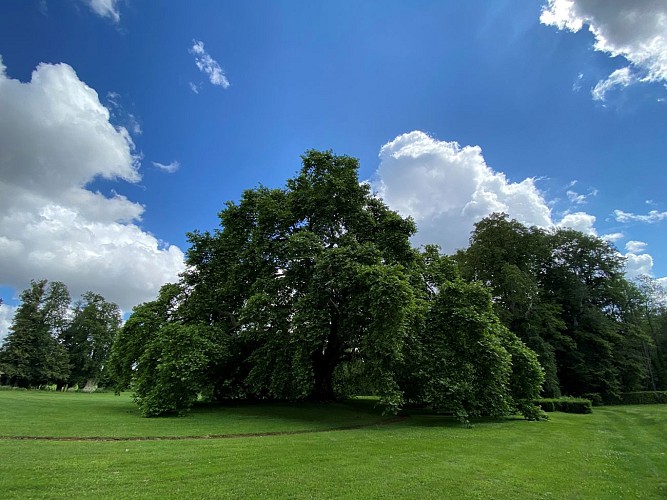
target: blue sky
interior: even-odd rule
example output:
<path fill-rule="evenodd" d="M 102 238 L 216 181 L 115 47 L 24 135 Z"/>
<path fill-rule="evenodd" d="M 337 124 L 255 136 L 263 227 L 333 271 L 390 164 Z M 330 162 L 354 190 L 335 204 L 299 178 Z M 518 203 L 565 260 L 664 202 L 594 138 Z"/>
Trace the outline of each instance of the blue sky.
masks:
<path fill-rule="evenodd" d="M 309 148 L 329 149 L 361 159 L 360 173 L 393 209 L 414 217 L 420 230 L 414 244 L 436 242 L 448 253 L 465 245 L 474 222 L 499 209 L 524 222 L 544 226 L 568 226 L 610 239 L 628 259 L 628 273 L 667 277 L 666 243 L 667 80 L 667 6 L 650 0 L 594 0 L 338 1 L 155 2 L 136 0 L 3 0 L 0 20 L 0 295 L 8 305 L 0 307 L 0 338 L 6 331 L 18 294 L 33 278 L 65 281 L 75 296 L 91 288 L 126 309 L 154 297 L 161 283 L 176 280 L 187 246 L 186 231 L 214 229 L 223 203 L 260 184 L 278 188 L 300 168 L 300 155 Z"/>

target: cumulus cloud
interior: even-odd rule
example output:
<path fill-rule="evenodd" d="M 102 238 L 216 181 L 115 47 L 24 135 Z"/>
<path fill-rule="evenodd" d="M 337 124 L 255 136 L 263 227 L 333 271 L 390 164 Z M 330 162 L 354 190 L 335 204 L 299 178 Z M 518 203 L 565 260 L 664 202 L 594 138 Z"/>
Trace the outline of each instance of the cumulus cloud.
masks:
<path fill-rule="evenodd" d="M 614 216 L 616 221 L 624 223 L 631 222 L 642 222 L 651 224 L 659 222 L 667 218 L 667 212 L 660 212 L 656 210 L 651 210 L 648 214 L 644 215 L 635 214 L 622 211 L 617 209 L 618 210 L 614 210 Z"/>
<path fill-rule="evenodd" d="M 644 252 L 646 250 L 647 244 L 644 242 L 633 240 L 626 242 L 625 248 L 627 251 L 636 254 Z"/>
<path fill-rule="evenodd" d="M 168 173 L 173 173 L 180 169 L 181 164 L 177 161 L 174 161 L 168 164 L 163 164 L 159 162 L 152 162 L 153 166 L 158 169 Z"/>
<path fill-rule="evenodd" d="M 646 253 L 647 244 L 641 241 L 631 240 L 626 243 L 625 247 L 626 253 L 624 256 L 626 260 L 626 275 L 631 279 L 635 278 L 641 275 L 651 276 L 654 262 L 652 256 Z"/>
<path fill-rule="evenodd" d="M 4 340 L 9 333 L 9 327 L 11 326 L 12 320 L 16 311 L 16 306 L 13 306 L 5 304 L 0 304 L 0 346 Z"/>
<path fill-rule="evenodd" d="M 604 101 L 607 92 L 614 87 L 625 87 L 639 81 L 648 82 L 667 82 L 667 2 L 655 0 L 549 0 L 542 10 L 540 18 L 541 23 L 574 32 L 579 31 L 586 25 L 595 38 L 594 48 L 613 57 L 621 56 L 629 62 L 628 66 L 615 71 L 606 79 L 599 82 L 593 90 L 593 98 Z"/>
<path fill-rule="evenodd" d="M 650 276 L 652 272 L 653 262 L 652 256 L 648 254 L 637 254 L 629 252 L 624 255 L 626 262 L 626 274 L 629 279 L 635 278 L 641 275 L 646 275 Z"/>
<path fill-rule="evenodd" d="M 118 194 L 107 197 L 86 187 L 96 178 L 132 182 L 139 182 L 139 163 L 130 134 L 124 127 L 113 127 L 108 109 L 101 104 L 97 93 L 78 78 L 73 68 L 65 64 L 39 64 L 27 84 L 8 77 L 0 58 L 0 205 L 0 284 L 22 290 L 32 278 L 65 281 L 74 297 L 88 290 L 94 290 L 127 310 L 137 303 L 153 299 L 162 284 L 175 280 L 184 267 L 182 250 L 175 246 L 167 246 L 137 226 L 145 207 Z"/>
<path fill-rule="evenodd" d="M 601 236 L 601 238 L 607 241 L 614 243 L 624 238 L 625 236 L 623 233 L 619 232 L 614 232 L 616 233 L 612 233 L 606 234 Z"/>
<path fill-rule="evenodd" d="M 595 227 L 596 217 L 590 214 L 583 212 L 577 212 L 565 214 L 561 220 L 557 225 L 559 227 L 573 229 L 589 235 L 597 235 Z"/>
<path fill-rule="evenodd" d="M 596 217 L 583 211 L 566 212 L 559 220 L 554 220 L 548 203 L 530 178 L 511 183 L 502 172 L 495 171 L 485 163 L 480 146 L 461 146 L 455 142 L 440 141 L 420 131 L 414 131 L 399 136 L 382 146 L 379 153 L 380 163 L 370 184 L 387 205 L 405 216 L 413 216 L 419 230 L 413 241 L 417 245 L 436 243 L 448 254 L 460 248 L 466 248 L 475 223 L 494 212 L 505 212 L 511 217 L 525 224 L 546 228 L 568 228 L 596 236 Z M 643 274 L 651 275 L 653 259 L 646 251 L 646 243 L 630 240 L 626 245 L 626 270 L 630 278 Z M 568 194 L 570 203 L 575 207 L 589 196 L 597 196 L 597 189 L 591 188 L 588 195 Z M 667 217 L 667 213 L 639 216 L 622 213 L 626 218 L 633 217 L 638 220 Z M 601 236 L 607 241 L 616 242 L 626 237 L 623 233 L 617 232 Z M 571 190 L 578 182 L 572 181 L 566 189 Z"/>
<path fill-rule="evenodd" d="M 437 243 L 447 252 L 466 247 L 474 224 L 492 212 L 504 212 L 523 223 L 547 227 L 551 225 L 550 209 L 531 178 L 516 183 L 510 182 L 503 173 L 492 170 L 486 163 L 478 146 L 461 146 L 455 142 L 439 141 L 420 131 L 414 131 L 399 136 L 382 147 L 379 154 L 380 164 L 371 184 L 388 205 L 405 216 L 413 216 L 419 228 L 415 244 Z"/>
<path fill-rule="evenodd" d="M 118 0 L 81 0 L 88 5 L 93 12 L 101 17 L 105 17 L 110 19 L 117 24 L 120 20 L 120 13 L 118 7 Z"/>
<path fill-rule="evenodd" d="M 230 84 L 218 62 L 214 59 L 211 56 L 205 49 L 202 41 L 193 40 L 193 45 L 189 51 L 195 56 L 195 63 L 199 70 L 207 75 L 211 84 L 223 87 L 224 89 L 228 88 Z M 190 83 L 191 90 L 198 94 L 198 90 L 194 84 Z"/>

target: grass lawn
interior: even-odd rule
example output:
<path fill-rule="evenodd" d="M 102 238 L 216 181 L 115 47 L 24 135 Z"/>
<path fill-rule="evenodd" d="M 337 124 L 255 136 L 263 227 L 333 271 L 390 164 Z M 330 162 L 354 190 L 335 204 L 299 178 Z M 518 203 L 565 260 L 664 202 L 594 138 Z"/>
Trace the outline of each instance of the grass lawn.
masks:
<path fill-rule="evenodd" d="M 0 498 L 343 498 L 615 498 L 667 498 L 667 405 L 595 408 L 593 415 L 551 414 L 548 422 L 535 423 L 516 419 L 477 422 L 471 430 L 447 418 L 417 414 L 388 425 L 376 425 L 382 418 L 366 402 L 330 405 L 262 405 L 203 407 L 182 418 L 141 419 L 127 396 L 0 391 L 0 452 Z M 86 441 L 16 440 L 10 436 L 104 436 L 111 437 L 162 436 L 199 436 L 301 430 L 321 432 L 226 439 L 197 439 L 129 441 Z M 325 430 L 350 425 L 369 425 L 351 430 Z"/>

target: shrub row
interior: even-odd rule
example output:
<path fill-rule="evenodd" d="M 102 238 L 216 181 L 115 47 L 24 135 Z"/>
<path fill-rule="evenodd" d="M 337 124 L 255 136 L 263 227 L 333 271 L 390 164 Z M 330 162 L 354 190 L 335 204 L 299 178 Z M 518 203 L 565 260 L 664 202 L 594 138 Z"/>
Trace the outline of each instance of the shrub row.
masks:
<path fill-rule="evenodd" d="M 592 413 L 592 404 L 589 399 L 565 397 L 560 398 L 546 398 L 537 400 L 536 403 L 543 411 L 548 412 L 561 411 L 559 412 L 585 414 Z"/>
<path fill-rule="evenodd" d="M 621 393 L 620 398 L 621 399 L 614 403 L 620 404 L 625 404 L 629 405 L 634 404 L 667 404 L 667 391 L 641 391 L 639 392 L 631 392 Z"/>

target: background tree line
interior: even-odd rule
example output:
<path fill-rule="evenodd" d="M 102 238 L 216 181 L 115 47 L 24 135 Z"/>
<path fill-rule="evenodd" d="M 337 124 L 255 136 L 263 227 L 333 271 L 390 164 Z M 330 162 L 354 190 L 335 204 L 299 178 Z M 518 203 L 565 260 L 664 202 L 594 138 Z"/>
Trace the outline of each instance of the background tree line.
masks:
<path fill-rule="evenodd" d="M 623 391 L 667 389 L 667 314 L 662 287 L 648 277 L 634 283 L 625 278 L 623 258 L 609 242 L 573 230 L 527 227 L 503 214 L 493 214 L 476 224 L 468 248 L 446 257 L 435 245 L 414 249 L 409 240 L 416 230 L 414 222 L 389 209 L 358 177 L 357 159 L 311 150 L 302 157 L 302 169 L 280 189 L 261 187 L 245 191 L 238 203 L 228 202 L 219 215 L 221 227 L 213 232 L 192 232 L 186 270 L 179 282 L 163 286 L 156 300 L 136 306 L 122 329 L 118 307 L 90 292 L 73 306 L 64 283 L 39 281 L 23 292 L 10 334 L 0 350 L 0 369 L 15 385 L 36 386 L 51 383 L 77 385 L 113 382 L 117 390 L 131 389 L 144 415 L 150 416 L 182 411 L 199 399 L 331 399 L 357 394 L 375 394 L 390 411 L 406 405 L 426 406 L 460 416 L 503 415 L 520 410 L 528 419 L 541 416 L 532 402 L 539 396 L 591 395 L 613 402 Z"/>
<path fill-rule="evenodd" d="M 106 361 L 114 339 L 121 325 L 121 317 L 118 305 L 106 301 L 101 295 L 88 291 L 74 304 L 65 283 L 57 281 L 31 281 L 30 287 L 22 292 L 19 305 L 13 319 L 9 334 L 0 348 L 0 369 L 7 383 L 20 387 L 36 387 L 55 384 L 59 387 L 74 386 L 93 388 L 100 384 L 110 384 Z"/>
<path fill-rule="evenodd" d="M 625 277 L 624 260 L 612 244 L 600 238 L 569 229 L 548 230 L 525 226 L 503 214 L 493 214 L 476 224 L 467 249 L 459 251 L 455 257 L 464 279 L 482 282 L 492 291 L 495 312 L 503 323 L 537 353 L 545 372 L 544 395 L 551 397 L 597 393 L 605 400 L 614 401 L 621 392 L 643 390 L 667 390 L 667 314 L 664 291 L 657 282 L 645 276 L 632 283 Z"/>

